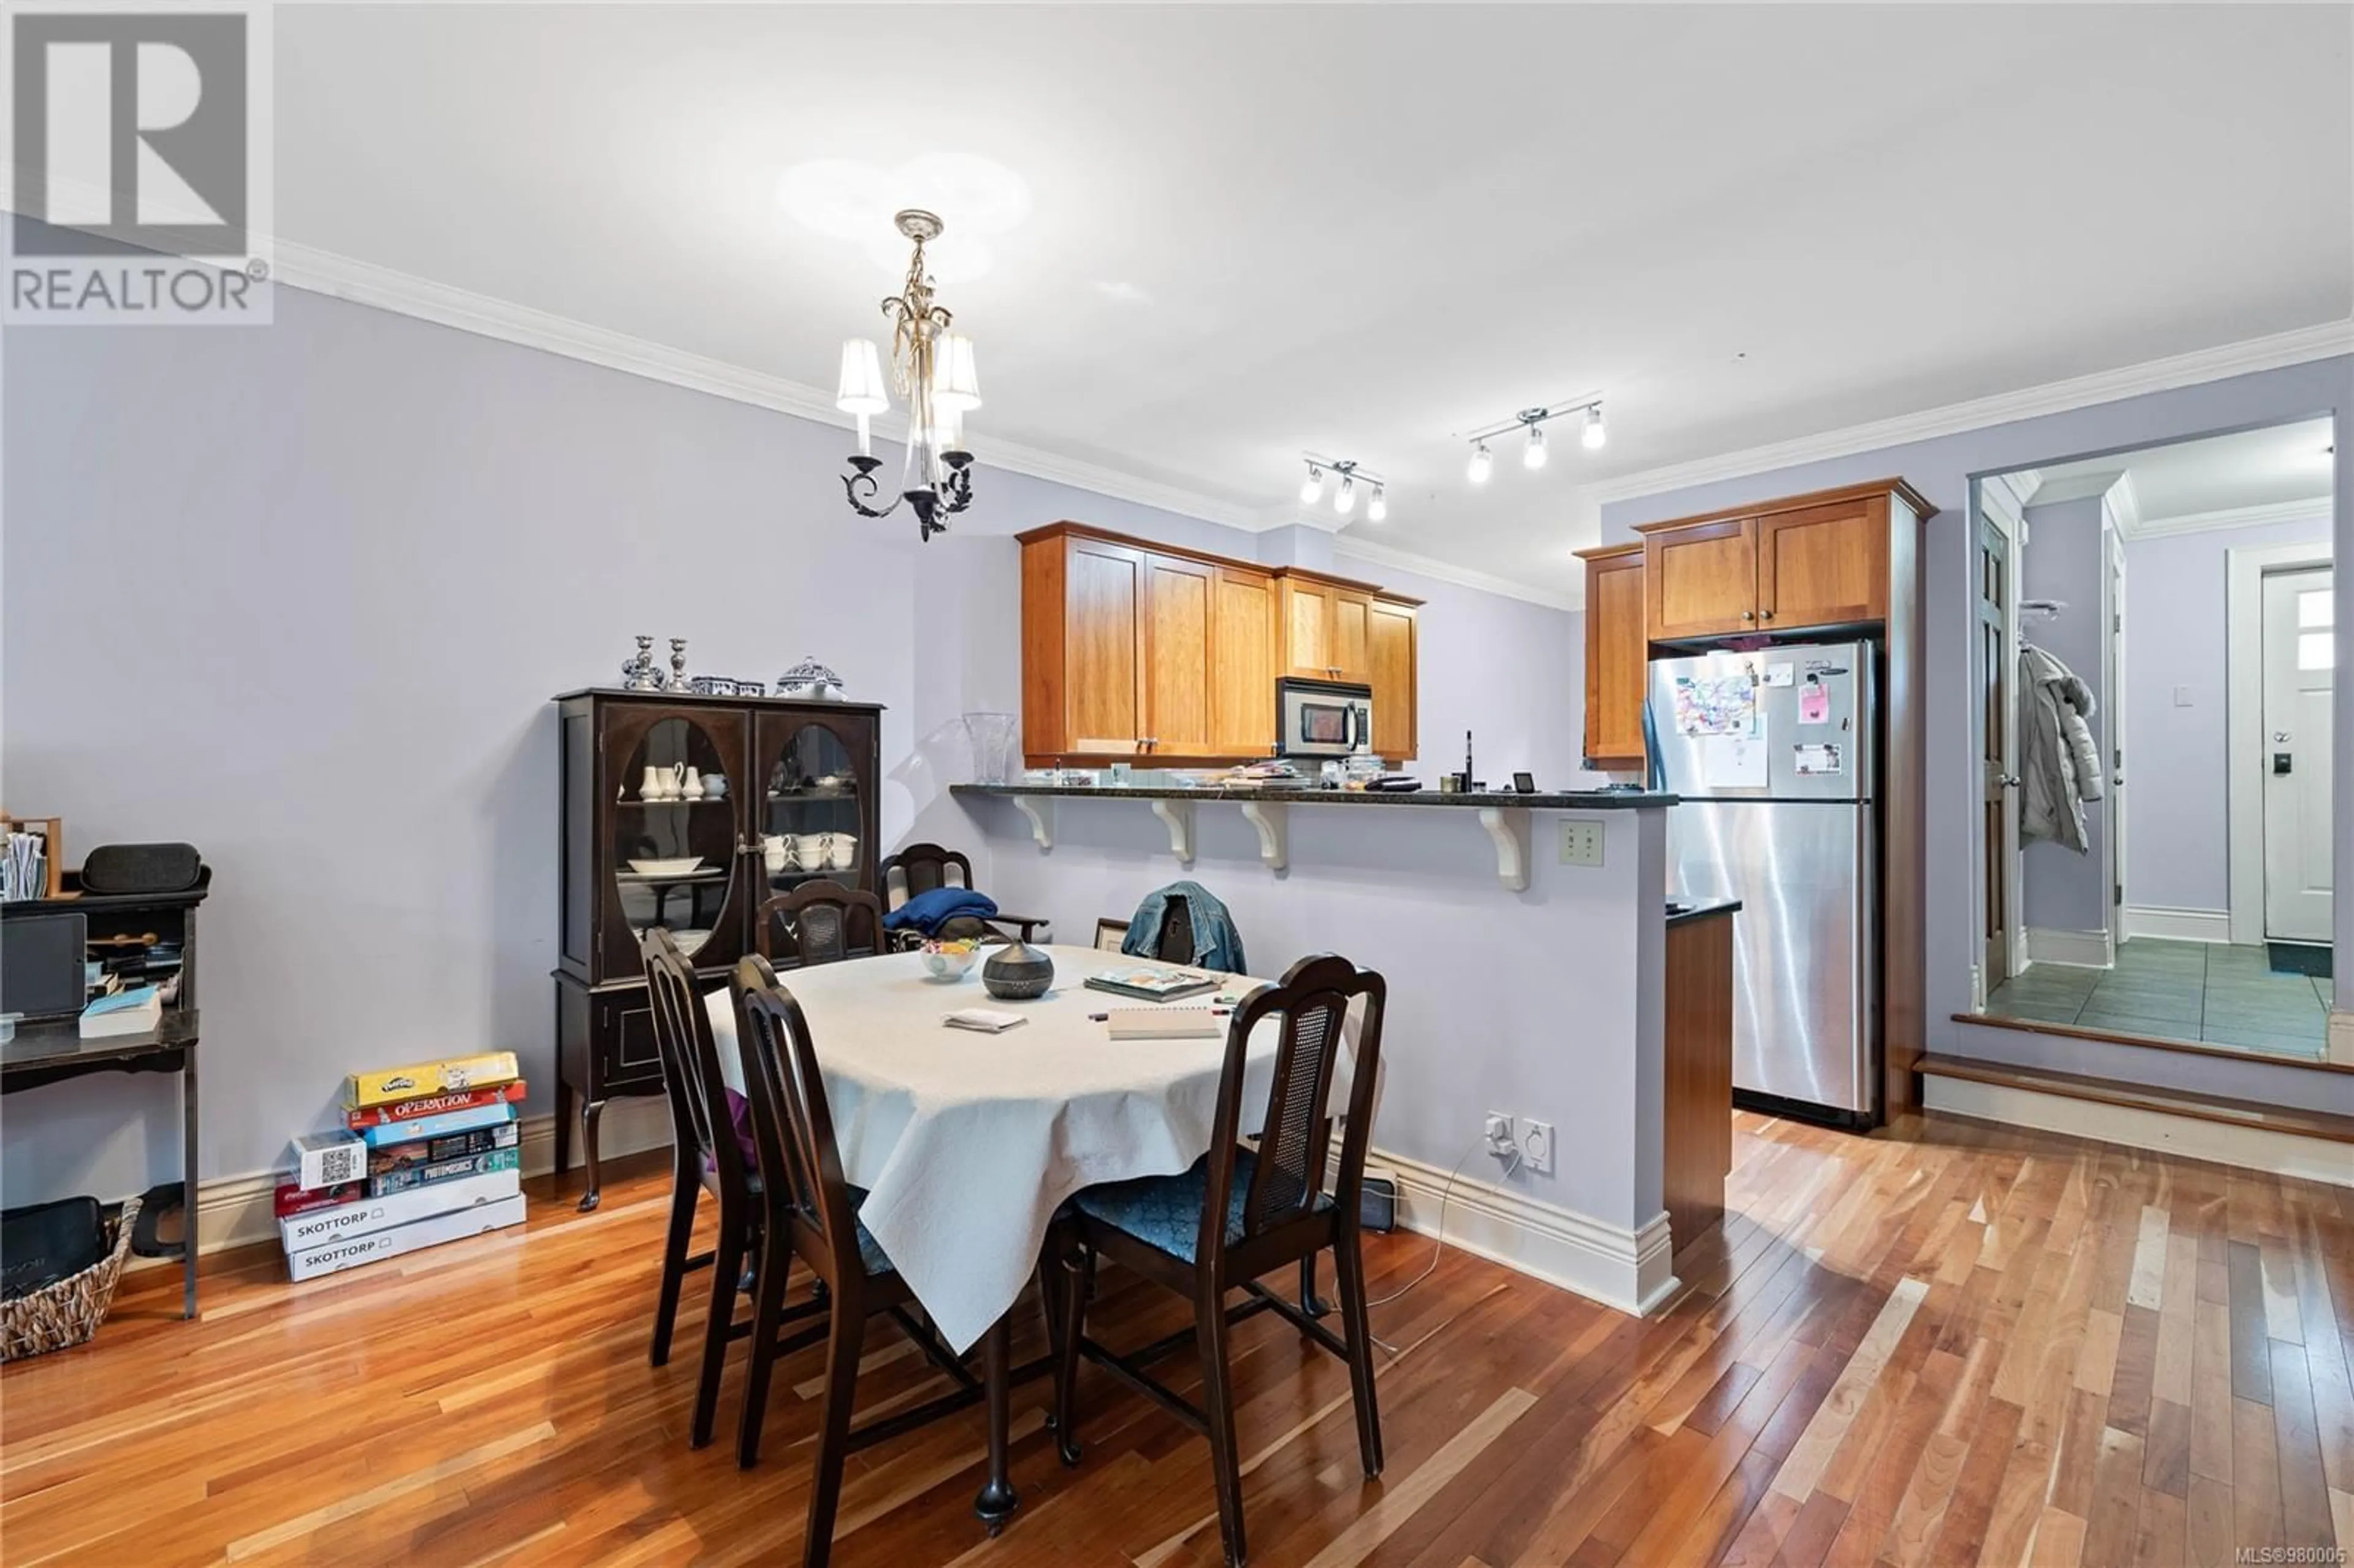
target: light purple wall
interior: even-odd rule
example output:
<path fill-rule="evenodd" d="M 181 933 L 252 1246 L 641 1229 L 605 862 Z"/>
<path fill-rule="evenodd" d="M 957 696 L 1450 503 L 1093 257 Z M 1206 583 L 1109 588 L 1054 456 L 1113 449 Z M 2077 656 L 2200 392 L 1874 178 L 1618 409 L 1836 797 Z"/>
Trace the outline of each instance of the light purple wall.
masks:
<path fill-rule="evenodd" d="M 965 775 L 959 715 L 1019 707 L 1017 531 L 1064 517 L 1247 558 L 1260 539 L 1201 521 L 985 468 L 976 507 L 949 537 L 918 546 L 911 522 L 848 515 L 835 478 L 848 437 L 822 425 L 290 289 L 269 329 L 8 329 L 0 653 L 0 799 L 68 819 L 69 843 L 187 839 L 217 868 L 204 922 L 207 1175 L 270 1168 L 292 1133 L 326 1123 L 341 1075 L 353 1067 L 502 1045 L 522 1052 L 535 1114 L 552 1107 L 550 986 L 557 901 L 554 692 L 612 680 L 635 632 L 688 635 L 693 669 L 768 679 L 808 652 L 839 669 L 855 697 L 885 703 L 885 837 L 970 835 L 944 788 Z M 168 1081 L 61 1086 L 8 1098 L 0 1181 L 11 1203 L 81 1191 L 118 1196 L 176 1169 L 176 1109 Z M 1428 669 L 1491 672 L 1480 703 L 1576 653 L 1575 617 L 1456 591 L 1423 632 Z M 1467 722 L 1452 676 L 1425 709 L 1439 727 Z M 1580 681 L 1561 683 L 1561 732 L 1576 735 Z"/>
<path fill-rule="evenodd" d="M 1926 1048 L 1997 1061 L 2021 1060 L 2031 1047 L 2049 1053 L 2043 1065 L 2099 1073 L 2108 1059 L 2064 1040 L 2032 1047 L 2030 1036 L 1953 1021 L 1968 1005 L 1979 901 L 1978 746 L 1971 645 L 1975 593 L 1969 487 L 1974 477 L 2321 415 L 2335 415 L 2342 447 L 2354 412 L 2354 357 L 2343 355 L 1608 503 L 1602 509 L 1605 539 L 1626 540 L 1636 524 L 1901 475 L 1940 512 L 1925 525 L 1925 661 L 1927 675 Z M 2138 1075 L 2149 1082 L 2174 1082 L 2198 1072 L 2200 1090 L 2263 1099 L 2278 1082 L 2263 1065 L 2141 1051 Z M 2354 789 L 2354 682 L 2338 690 L 2337 778 Z M 2354 464 L 2339 463 L 2335 480 L 2336 546 L 2341 559 L 2354 547 Z M 2354 1113 L 2354 1076 L 2317 1074 L 2305 1105 Z M 2354 898 L 2342 898 L 2336 909 L 2336 946 L 2340 965 L 2354 972 Z M 2354 887 L 2354 834 L 2340 832 L 2337 846 L 2337 885 Z M 2338 628 L 2340 666 L 2354 664 L 2354 623 Z M 2338 821 L 2354 821 L 2341 799 Z"/>
<path fill-rule="evenodd" d="M 2102 500 L 2096 496 L 2028 508 L 2029 542 L 2022 555 L 2021 598 L 2063 601 L 2069 609 L 2057 619 L 2028 622 L 2030 638 L 2070 667 L 2092 691 L 2096 710 L 2090 722 L 2095 741 L 2107 752 L 2111 721 L 2105 681 L 2101 617 L 2106 555 Z M 2025 921 L 2030 929 L 2075 933 L 2099 932 L 2107 928 L 2109 902 L 2102 860 L 2109 829 L 2105 801 L 2086 806 L 2087 850 L 2081 853 L 2054 841 L 2027 843 L 2022 854 L 2022 895 Z"/>
<path fill-rule="evenodd" d="M 2231 551 L 2329 542 L 2331 530 L 2327 516 L 2308 521 L 2137 539 L 2126 545 L 2127 630 L 2124 697 L 2128 751 L 2126 901 L 2129 906 L 2222 913 L 2229 909 L 2226 562 Z M 2174 705 L 2176 687 L 2187 688 L 2189 706 Z"/>

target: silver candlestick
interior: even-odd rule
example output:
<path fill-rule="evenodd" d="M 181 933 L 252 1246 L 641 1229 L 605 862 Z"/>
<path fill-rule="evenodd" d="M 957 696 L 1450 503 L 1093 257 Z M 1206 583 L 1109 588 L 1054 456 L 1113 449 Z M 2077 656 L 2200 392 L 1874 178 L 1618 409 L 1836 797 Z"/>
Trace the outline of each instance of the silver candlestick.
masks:
<path fill-rule="evenodd" d="M 686 673 L 686 638 L 673 638 L 669 641 L 672 652 L 671 662 L 673 673 L 668 688 L 671 692 L 684 693 L 690 691 L 690 684 Z"/>

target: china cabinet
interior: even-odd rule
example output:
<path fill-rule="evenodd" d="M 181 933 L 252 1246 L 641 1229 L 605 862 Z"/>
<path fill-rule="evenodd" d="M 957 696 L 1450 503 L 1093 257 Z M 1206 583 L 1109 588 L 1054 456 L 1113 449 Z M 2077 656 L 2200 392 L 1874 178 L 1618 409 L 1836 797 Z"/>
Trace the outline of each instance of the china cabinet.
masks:
<path fill-rule="evenodd" d="M 581 1207 L 595 1208 L 599 1192 L 598 1127 L 605 1103 L 618 1096 L 658 1095 L 663 1088 L 640 953 L 640 936 L 654 925 L 667 928 L 703 977 L 721 984 L 737 958 L 758 948 L 757 918 L 765 899 L 822 878 L 871 892 L 877 851 L 880 706 L 840 702 L 598 690 L 558 696 L 560 817 L 558 967 L 555 969 L 557 1089 L 555 1163 L 567 1170 L 577 1111 L 588 1178 Z"/>

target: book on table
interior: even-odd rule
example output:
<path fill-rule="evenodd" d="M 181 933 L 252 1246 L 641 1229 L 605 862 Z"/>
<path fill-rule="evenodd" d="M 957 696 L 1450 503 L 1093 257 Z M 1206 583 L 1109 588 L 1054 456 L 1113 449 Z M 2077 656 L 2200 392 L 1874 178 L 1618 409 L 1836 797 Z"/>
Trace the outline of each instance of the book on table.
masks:
<path fill-rule="evenodd" d="M 79 1017 L 78 1034 L 81 1039 L 99 1039 L 141 1034 L 155 1029 L 161 1022 L 162 1003 L 158 986 L 148 985 L 102 995 L 88 1002 Z"/>
<path fill-rule="evenodd" d="M 1219 982 L 1215 978 L 1201 971 L 1160 965 L 1139 964 L 1105 970 L 1085 980 L 1086 987 L 1114 994 L 1157 1001 L 1175 1000 L 1215 990 Z"/>

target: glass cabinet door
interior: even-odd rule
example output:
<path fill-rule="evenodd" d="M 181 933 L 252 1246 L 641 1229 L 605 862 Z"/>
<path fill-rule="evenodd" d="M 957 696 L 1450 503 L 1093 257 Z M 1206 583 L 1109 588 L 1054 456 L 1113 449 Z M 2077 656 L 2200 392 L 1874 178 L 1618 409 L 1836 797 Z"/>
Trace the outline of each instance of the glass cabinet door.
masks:
<path fill-rule="evenodd" d="M 875 847 L 868 842 L 871 821 L 866 795 L 873 782 L 861 777 L 864 764 L 835 726 L 790 715 L 763 715 L 758 757 L 764 769 L 756 819 L 766 896 L 822 877 L 854 888 L 870 885 L 867 870 Z"/>
<path fill-rule="evenodd" d="M 618 797 L 612 810 L 611 862 L 620 910 L 633 939 L 652 927 L 667 927 L 683 952 L 701 968 L 733 962 L 741 947 L 735 895 L 741 858 L 737 851 L 737 759 L 744 756 L 742 714 L 655 711 L 617 720 L 609 754 L 617 763 Z"/>

